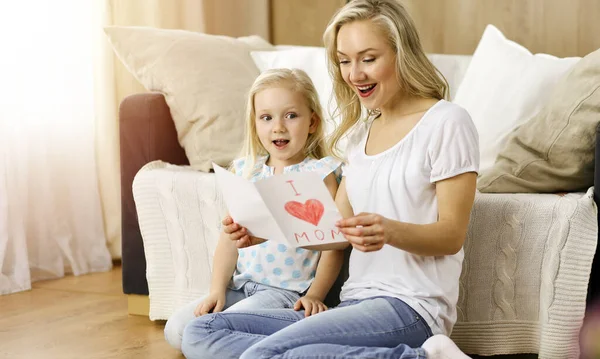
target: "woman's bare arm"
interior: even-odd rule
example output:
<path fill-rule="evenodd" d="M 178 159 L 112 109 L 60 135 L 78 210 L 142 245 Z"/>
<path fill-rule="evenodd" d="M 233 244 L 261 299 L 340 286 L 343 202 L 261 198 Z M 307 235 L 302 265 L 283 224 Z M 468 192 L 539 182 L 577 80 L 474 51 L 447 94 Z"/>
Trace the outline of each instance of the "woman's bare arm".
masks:
<path fill-rule="evenodd" d="M 461 249 L 465 239 L 476 190 L 476 173 L 469 172 L 436 183 L 436 193 L 438 204 L 438 221 L 431 224 L 412 224 L 391 220 L 376 214 L 362 213 L 354 217 L 340 221 L 341 230 L 354 247 L 362 251 L 373 251 L 381 249 L 385 243 L 400 249 L 419 255 L 428 256 L 439 256 L 455 254 Z"/>

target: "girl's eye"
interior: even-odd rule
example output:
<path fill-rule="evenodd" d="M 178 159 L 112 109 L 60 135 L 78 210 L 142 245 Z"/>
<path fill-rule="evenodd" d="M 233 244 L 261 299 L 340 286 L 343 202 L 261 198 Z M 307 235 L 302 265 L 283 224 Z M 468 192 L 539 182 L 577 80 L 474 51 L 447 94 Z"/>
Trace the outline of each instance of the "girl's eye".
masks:
<path fill-rule="evenodd" d="M 259 118 L 265 121 L 269 121 L 273 118 L 272 117 L 268 115 L 264 115 Z"/>
<path fill-rule="evenodd" d="M 298 117 L 298 115 L 297 114 L 292 112 L 293 113 L 288 113 L 286 116 L 286 118 L 293 119 Z"/>

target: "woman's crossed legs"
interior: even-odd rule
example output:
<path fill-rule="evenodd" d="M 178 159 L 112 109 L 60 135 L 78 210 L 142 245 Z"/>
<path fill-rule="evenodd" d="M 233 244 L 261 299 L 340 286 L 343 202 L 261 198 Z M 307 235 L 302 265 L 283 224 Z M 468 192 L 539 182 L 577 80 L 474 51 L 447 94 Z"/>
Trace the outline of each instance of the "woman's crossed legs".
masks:
<path fill-rule="evenodd" d="M 187 326 L 184 332 L 182 350 L 188 359 L 201 358 L 240 358 L 247 359 L 270 358 L 321 358 L 325 359 L 346 358 L 425 358 L 425 352 L 419 347 L 432 333 L 427 324 L 416 312 L 401 300 L 389 297 L 379 297 L 356 301 L 346 301 L 338 307 L 305 319 L 303 311 L 284 310 L 260 310 L 248 312 L 240 312 L 218 313 L 197 318 Z"/>

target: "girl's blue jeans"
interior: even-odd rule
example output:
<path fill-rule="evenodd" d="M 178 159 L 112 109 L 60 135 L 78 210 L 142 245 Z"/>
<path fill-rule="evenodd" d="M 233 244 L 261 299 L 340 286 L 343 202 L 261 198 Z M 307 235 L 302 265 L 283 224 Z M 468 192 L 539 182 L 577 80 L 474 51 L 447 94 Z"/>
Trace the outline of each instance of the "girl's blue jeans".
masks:
<path fill-rule="evenodd" d="M 248 281 L 239 289 L 227 289 L 224 310 L 231 311 L 245 311 L 258 309 L 277 308 L 293 308 L 294 304 L 301 297 L 298 293 L 288 290 L 267 286 L 256 282 Z M 185 305 L 172 314 L 167 322 L 164 331 L 167 342 L 176 349 L 181 349 L 181 345 L 183 333 L 185 326 L 196 318 L 194 314 L 195 308 L 205 299 L 202 297 Z"/>
<path fill-rule="evenodd" d="M 318 358 L 322 359 L 353 358 L 387 358 L 392 359 L 426 358 L 426 353 L 419 347 L 432 333 L 424 319 L 405 303 L 399 299 L 390 297 L 376 297 L 363 300 L 345 301 L 337 307 L 304 319 L 304 311 L 296 311 L 289 309 L 258 310 L 238 312 L 217 313 L 196 318 L 184 329 L 182 350 L 187 359 L 204 358 L 239 358 L 248 359 L 271 358 Z"/>

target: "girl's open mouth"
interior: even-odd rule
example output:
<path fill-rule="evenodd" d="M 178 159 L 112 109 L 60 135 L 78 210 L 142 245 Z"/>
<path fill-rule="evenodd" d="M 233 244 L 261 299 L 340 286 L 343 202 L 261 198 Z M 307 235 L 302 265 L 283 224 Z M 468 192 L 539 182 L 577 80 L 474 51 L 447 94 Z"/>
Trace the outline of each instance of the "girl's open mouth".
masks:
<path fill-rule="evenodd" d="M 290 142 L 289 140 L 285 140 L 279 139 L 280 140 L 276 140 L 272 141 L 272 142 L 275 146 L 277 149 L 282 149 L 286 147 L 289 143 Z"/>
<path fill-rule="evenodd" d="M 364 98 L 368 97 L 369 96 L 373 93 L 375 89 L 377 84 L 370 84 L 372 85 L 360 86 L 356 86 L 359 91 L 359 95 Z"/>

